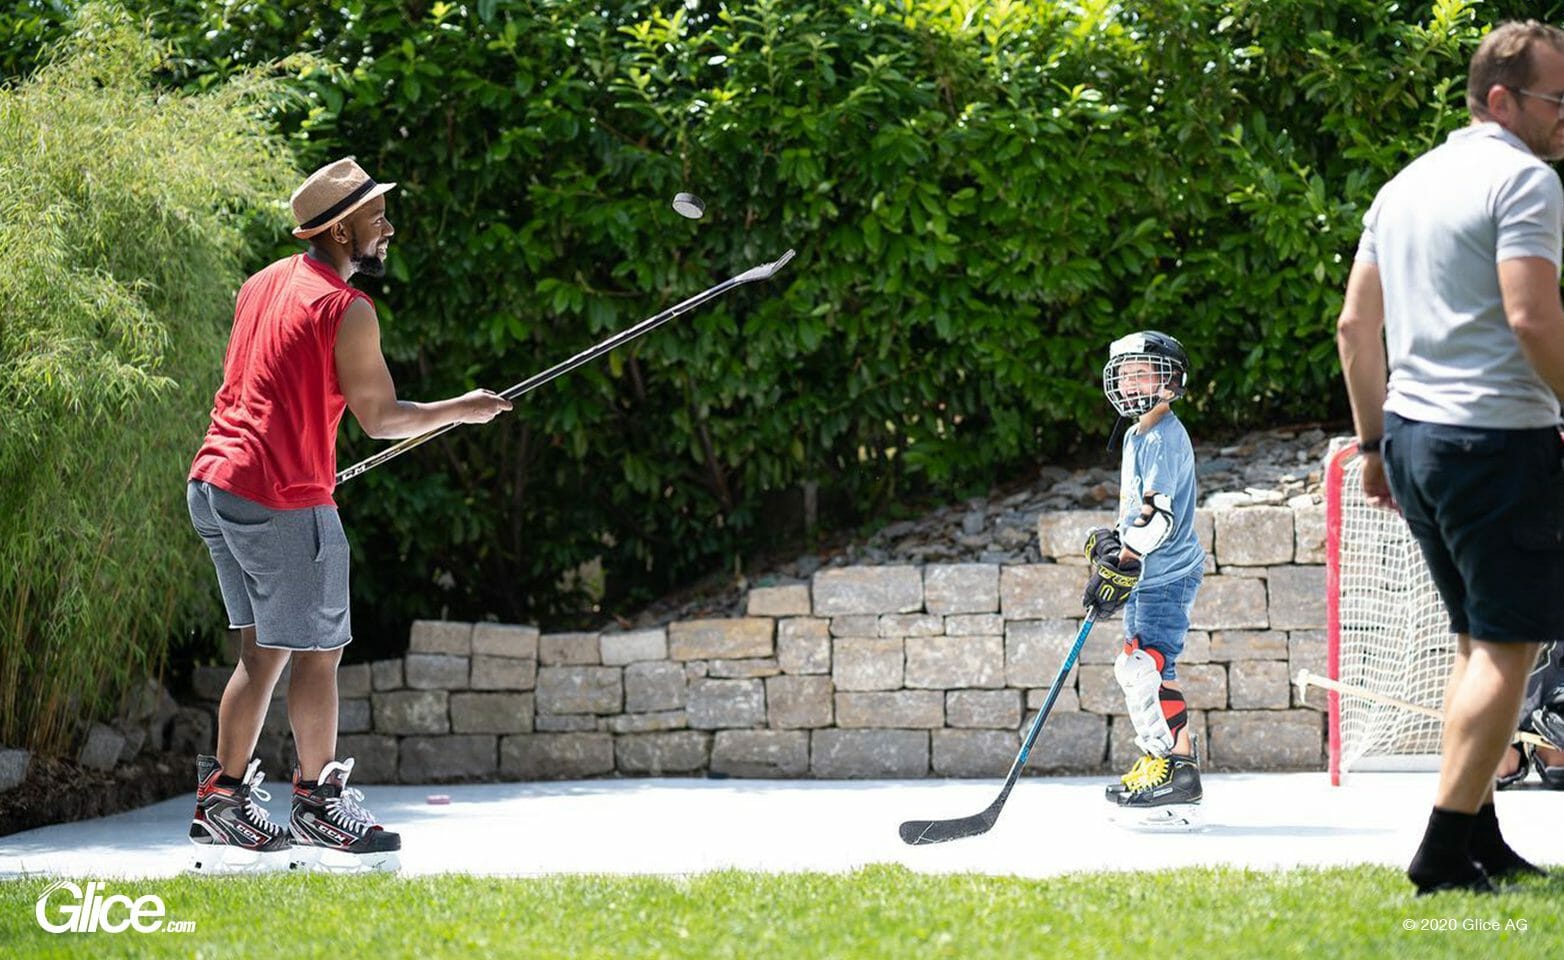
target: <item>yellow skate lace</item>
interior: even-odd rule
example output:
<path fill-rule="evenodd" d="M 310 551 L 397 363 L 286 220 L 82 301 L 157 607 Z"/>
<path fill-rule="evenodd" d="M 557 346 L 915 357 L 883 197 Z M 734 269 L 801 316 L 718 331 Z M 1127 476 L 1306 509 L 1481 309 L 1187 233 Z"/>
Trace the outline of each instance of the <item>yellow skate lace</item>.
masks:
<path fill-rule="evenodd" d="M 1128 787 L 1139 780 L 1144 771 L 1146 764 L 1154 758 L 1147 754 L 1141 754 L 1127 772 L 1120 777 L 1121 783 Z"/>
<path fill-rule="evenodd" d="M 1151 789 L 1165 782 L 1169 778 L 1170 762 L 1168 757 L 1153 757 L 1145 754 L 1139 773 L 1133 782 L 1126 781 L 1126 786 L 1131 793 L 1138 792 Z"/>

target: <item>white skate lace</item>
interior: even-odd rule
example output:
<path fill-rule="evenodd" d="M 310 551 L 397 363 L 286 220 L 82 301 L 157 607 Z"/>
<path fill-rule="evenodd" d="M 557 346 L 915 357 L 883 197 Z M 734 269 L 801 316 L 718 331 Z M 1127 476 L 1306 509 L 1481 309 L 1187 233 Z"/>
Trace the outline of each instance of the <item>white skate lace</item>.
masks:
<path fill-rule="evenodd" d="M 339 796 L 326 798 L 327 812 L 342 822 L 357 825 L 367 829 L 377 825 L 376 819 L 358 802 L 364 799 L 363 793 L 355 788 L 348 788 L 344 786 Z"/>
<path fill-rule="evenodd" d="M 267 811 L 256 804 L 254 800 L 268 801 L 272 798 L 270 793 L 260 788 L 260 784 L 265 780 L 259 769 L 260 760 L 253 760 L 246 771 L 245 782 L 248 788 L 245 798 L 243 808 L 249 819 L 262 829 L 271 834 L 280 833 L 281 828 L 272 822 Z"/>

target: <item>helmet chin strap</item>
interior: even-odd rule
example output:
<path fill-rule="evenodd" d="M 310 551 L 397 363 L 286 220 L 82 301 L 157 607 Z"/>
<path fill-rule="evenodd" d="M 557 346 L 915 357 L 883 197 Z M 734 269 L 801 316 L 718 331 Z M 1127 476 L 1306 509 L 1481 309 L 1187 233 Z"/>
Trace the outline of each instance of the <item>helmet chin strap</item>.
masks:
<path fill-rule="evenodd" d="M 1122 415 L 1117 418 L 1106 447 L 1107 451 L 1112 452 L 1116 450 L 1121 440 L 1124 432 L 1130 419 Z"/>

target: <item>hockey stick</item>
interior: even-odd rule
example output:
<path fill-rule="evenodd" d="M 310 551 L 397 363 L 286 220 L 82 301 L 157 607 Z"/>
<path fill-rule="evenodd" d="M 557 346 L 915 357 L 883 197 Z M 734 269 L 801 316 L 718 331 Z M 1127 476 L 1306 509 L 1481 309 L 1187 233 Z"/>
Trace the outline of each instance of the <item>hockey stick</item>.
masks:
<path fill-rule="evenodd" d="M 999 795 L 983 812 L 966 817 L 942 820 L 910 820 L 901 824 L 899 830 L 901 839 L 912 846 L 945 842 L 983 834 L 993 827 L 1010 793 L 1027 762 L 1031 750 L 1095 622 L 1097 609 L 1093 607 L 1083 622 L 1076 638 L 1051 684 L 1047 698 L 1031 725 Z"/>
<path fill-rule="evenodd" d="M 1435 719 L 1443 721 L 1443 714 L 1435 709 L 1403 699 L 1377 692 L 1365 687 L 1346 683 L 1312 673 L 1307 670 L 1300 670 L 1294 681 L 1303 696 L 1311 685 L 1377 703 L 1392 706 Z M 1522 742 L 1549 749 L 1560 749 L 1548 740 L 1531 732 L 1516 731 L 1512 742 Z"/>
<path fill-rule="evenodd" d="M 500 396 L 511 401 L 635 339 L 666 322 L 703 304 L 740 285 L 769 278 L 794 257 L 794 251 L 790 249 L 775 261 L 754 267 L 687 299 L 676 305 L 612 336 L 598 344 L 503 391 Z M 339 485 L 456 427 L 460 423 L 451 423 L 419 435 L 405 439 L 339 472 L 335 481 Z"/>

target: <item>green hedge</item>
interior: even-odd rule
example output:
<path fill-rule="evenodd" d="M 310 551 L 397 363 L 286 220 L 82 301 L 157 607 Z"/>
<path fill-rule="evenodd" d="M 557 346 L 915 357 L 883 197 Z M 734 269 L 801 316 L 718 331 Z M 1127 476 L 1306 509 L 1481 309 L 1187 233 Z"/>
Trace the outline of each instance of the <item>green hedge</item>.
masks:
<path fill-rule="evenodd" d="M 185 514 L 183 481 L 215 389 L 234 289 L 242 278 L 243 228 L 258 213 L 274 231 L 281 215 L 273 199 L 296 179 L 263 111 L 279 105 L 285 90 L 257 76 L 237 75 L 202 96 L 170 96 L 149 83 L 159 52 L 124 15 L 88 9 L 78 29 L 25 83 L 0 89 L 0 742 L 50 753 L 70 750 L 83 720 L 108 719 L 146 677 L 160 674 L 171 636 L 221 623 L 210 566 Z"/>
<path fill-rule="evenodd" d="M 601 556 L 608 590 L 601 612 L 619 611 L 774 544 L 795 524 L 800 489 L 817 487 L 826 525 L 846 526 L 1024 473 L 1038 461 L 1101 444 L 1112 422 L 1097 385 L 1106 342 L 1129 329 L 1155 326 L 1183 338 L 1194 359 L 1193 392 L 1183 412 L 1197 433 L 1343 415 L 1331 329 L 1364 206 L 1389 173 L 1463 122 L 1463 67 L 1486 24 L 1517 14 L 1558 18 L 1562 4 L 1388 4 L 1366 0 L 1163 0 L 1125 3 L 829 2 L 664 3 L 485 0 L 470 4 L 292 0 L 240 5 L 178 0 L 142 4 L 181 53 L 167 80 L 198 89 L 240 68 L 302 49 L 319 49 L 330 68 L 295 77 L 311 106 L 281 119 L 305 167 L 352 152 L 377 176 L 402 182 L 389 207 L 399 229 L 386 282 L 374 289 L 402 395 L 423 398 L 511 384 L 720 279 L 796 246 L 800 257 L 771 283 L 746 289 L 528 397 L 509 419 L 461 431 L 347 485 L 338 494 L 354 545 L 359 655 L 397 646 L 408 618 L 439 615 L 560 622 L 584 606 L 559 585 L 562 572 Z M 666 205 L 683 188 L 708 201 L 704 222 L 682 221 Z M 377 448 L 350 429 L 344 463 Z"/>
<path fill-rule="evenodd" d="M 1491 4 L 1387 5 L 1366 0 L 1059 4 L 759 2 L 741 4 L 493 2 L 472 5 L 343 3 L 332 14 L 309 2 L 271 4 L 203 24 L 235 44 L 220 50 L 189 28 L 190 78 L 318 42 L 337 72 L 304 78 L 317 109 L 300 124 L 309 163 L 348 151 L 405 187 L 390 201 L 402 227 L 379 301 L 403 393 L 423 397 L 514 382 L 724 277 L 796 246 L 800 257 L 769 285 L 747 289 L 529 397 L 511 420 L 467 431 L 353 482 L 339 497 L 354 537 L 360 638 L 394 645 L 407 618 L 436 615 L 552 620 L 582 606 L 556 588 L 562 572 L 601 555 L 612 610 L 621 610 L 777 541 L 803 484 L 816 484 L 830 525 L 883 516 L 908 500 L 968 492 L 1105 437 L 1111 420 L 1097 383 L 1105 342 L 1129 328 L 1158 327 L 1184 338 L 1197 364 L 1187 417 L 1201 431 L 1342 414 L 1331 329 L 1364 204 L 1390 171 L 1463 121 L 1459 80 Z M 666 204 L 682 188 L 706 198 L 704 222 L 681 221 Z M 355 436 L 345 460 L 374 449 Z"/>

